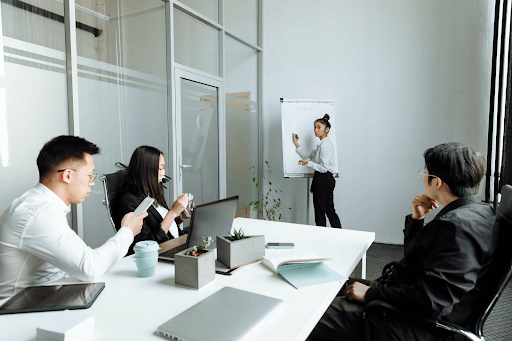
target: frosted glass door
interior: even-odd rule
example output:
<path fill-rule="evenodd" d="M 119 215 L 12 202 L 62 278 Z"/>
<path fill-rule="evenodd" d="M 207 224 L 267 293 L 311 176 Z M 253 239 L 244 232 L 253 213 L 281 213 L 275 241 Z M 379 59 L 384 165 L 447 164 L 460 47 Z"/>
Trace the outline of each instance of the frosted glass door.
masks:
<path fill-rule="evenodd" d="M 192 74 L 181 76 L 178 72 L 177 79 L 177 109 L 176 107 L 178 134 L 178 181 L 181 191 L 178 187 L 178 192 L 190 193 L 194 195 L 194 202 L 198 205 L 214 201 L 225 197 L 225 145 L 224 112 L 223 107 L 219 107 L 219 96 L 222 82 L 207 79 L 203 77 L 196 77 Z"/>

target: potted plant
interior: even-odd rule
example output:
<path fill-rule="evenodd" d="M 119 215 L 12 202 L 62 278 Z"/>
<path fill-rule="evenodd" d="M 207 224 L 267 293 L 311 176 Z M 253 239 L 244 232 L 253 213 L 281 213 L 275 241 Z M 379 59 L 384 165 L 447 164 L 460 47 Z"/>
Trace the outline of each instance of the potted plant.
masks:
<path fill-rule="evenodd" d="M 214 241 L 210 236 L 207 238 L 202 237 L 202 243 L 198 246 L 191 247 L 175 254 L 175 258 L 174 262 L 175 266 L 175 283 L 178 285 L 198 289 L 211 282 L 215 279 L 215 252 L 206 248 Z"/>
<path fill-rule="evenodd" d="M 264 175 L 268 173 L 267 177 L 272 173 L 268 161 L 265 161 L 264 168 L 262 174 L 256 177 L 258 170 L 256 166 L 250 167 L 248 171 L 252 170 L 252 181 L 260 194 L 261 194 L 261 199 L 250 203 L 248 206 L 254 210 L 262 214 L 263 219 L 271 221 L 281 220 L 282 216 L 281 210 L 286 207 L 284 207 L 278 193 L 283 193 L 283 191 L 272 186 L 272 182 Z M 264 189 L 265 182 L 268 189 L 265 193 L 263 187 Z M 292 210 L 288 206 L 287 209 Z"/>
<path fill-rule="evenodd" d="M 241 227 L 238 231 L 235 228 L 233 233 L 228 236 L 217 236 L 217 259 L 229 268 L 234 268 L 263 259 L 265 255 L 265 235 L 247 236 L 246 237 Z"/>

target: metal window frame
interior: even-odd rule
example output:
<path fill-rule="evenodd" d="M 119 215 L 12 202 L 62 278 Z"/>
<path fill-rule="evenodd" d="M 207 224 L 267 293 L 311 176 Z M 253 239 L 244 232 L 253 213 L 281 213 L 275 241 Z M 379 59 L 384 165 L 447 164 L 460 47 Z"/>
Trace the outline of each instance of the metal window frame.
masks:
<path fill-rule="evenodd" d="M 210 19 L 177 0 L 161 0 L 165 3 L 166 27 L 167 73 L 167 110 L 169 128 L 172 133 L 172 147 L 169 139 L 169 151 L 173 153 L 173 156 L 177 155 L 177 141 L 174 133 L 176 129 L 175 121 L 176 117 L 173 93 L 176 88 L 174 83 L 175 75 L 175 67 L 224 82 L 225 78 L 225 45 L 227 36 L 243 44 L 257 52 L 258 63 L 257 78 L 258 97 L 257 102 L 259 107 L 258 118 L 258 168 L 261 173 L 263 153 L 263 121 L 262 117 L 264 84 L 263 79 L 264 64 L 263 59 L 263 37 L 264 29 L 263 22 L 264 0 L 258 0 L 258 46 L 252 43 L 225 28 L 225 0 L 218 0 L 219 16 L 219 22 Z M 173 16 L 175 7 L 193 18 L 218 30 L 219 46 L 219 76 L 210 75 L 174 62 L 174 21 Z M 74 0 L 64 0 L 65 32 L 68 115 L 69 123 L 69 135 L 80 136 L 78 93 L 76 22 L 75 11 L 78 7 Z M 72 204 L 72 214 L 73 228 L 82 239 L 83 237 L 83 209 L 81 204 Z M 177 165 L 173 160 L 172 172 L 174 179 L 178 174 Z M 222 97 L 225 98 L 225 93 L 223 89 Z M 226 188 L 219 193 L 226 193 Z M 170 197 L 177 193 L 169 193 Z"/>

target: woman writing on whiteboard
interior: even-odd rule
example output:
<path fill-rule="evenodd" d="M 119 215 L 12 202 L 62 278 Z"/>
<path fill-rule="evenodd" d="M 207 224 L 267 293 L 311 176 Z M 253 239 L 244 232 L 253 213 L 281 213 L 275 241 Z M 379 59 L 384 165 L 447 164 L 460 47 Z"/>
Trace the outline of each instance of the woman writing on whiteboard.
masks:
<path fill-rule="evenodd" d="M 309 152 L 298 144 L 299 136 L 293 133 L 293 141 L 296 147 L 296 151 L 303 159 L 299 161 L 299 165 L 306 165 L 315 171 L 311 187 L 311 192 L 313 195 L 313 200 L 315 215 L 315 222 L 317 226 L 326 226 L 326 215 L 332 227 L 341 228 L 341 224 L 338 216 L 334 208 L 333 197 L 333 193 L 335 186 L 335 180 L 333 175 L 335 172 L 335 162 L 334 147 L 332 142 L 327 135 L 331 127 L 329 120 L 330 116 L 326 114 L 323 118 L 317 119 L 314 123 L 314 130 L 315 136 L 319 138 L 320 142 L 315 150 Z"/>

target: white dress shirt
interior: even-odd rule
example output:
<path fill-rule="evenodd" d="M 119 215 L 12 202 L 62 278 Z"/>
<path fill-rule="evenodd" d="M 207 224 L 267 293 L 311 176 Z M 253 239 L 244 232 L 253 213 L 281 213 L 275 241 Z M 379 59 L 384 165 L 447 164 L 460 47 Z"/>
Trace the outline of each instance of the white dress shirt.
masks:
<path fill-rule="evenodd" d="M 174 238 L 178 238 L 179 236 L 178 227 L 175 221 L 173 220 L 169 229 L 169 231 Z M 165 218 L 168 212 L 168 210 L 164 207 L 160 205 L 155 205 L 156 201 L 155 202 L 153 205 L 162 218 L 163 219 Z"/>
<path fill-rule="evenodd" d="M 306 165 L 316 171 L 323 173 L 329 172 L 334 175 L 336 174 L 335 168 L 335 164 L 334 147 L 332 141 L 328 138 L 330 137 L 326 137 L 317 145 L 317 149 L 312 151 L 313 152 L 306 151 L 304 147 L 301 146 L 295 150 L 304 160 L 306 158 L 310 160 Z"/>
<path fill-rule="evenodd" d="M 70 275 L 84 281 L 95 281 L 108 271 L 112 266 L 126 254 L 134 238 L 131 230 L 126 227 L 121 227 L 117 234 L 100 247 L 92 250 L 69 226 L 65 215 L 71 210 L 56 194 L 39 182 L 35 187 L 29 190 L 13 201 L 11 205 L 0 217 L 0 297 L 12 296 L 25 287 L 33 285 L 41 285 L 64 278 Z"/>

